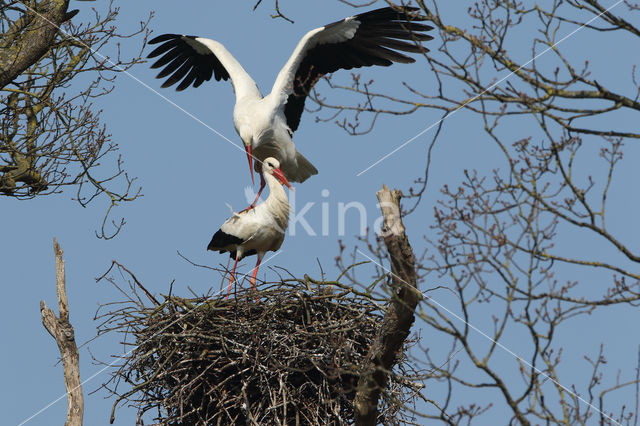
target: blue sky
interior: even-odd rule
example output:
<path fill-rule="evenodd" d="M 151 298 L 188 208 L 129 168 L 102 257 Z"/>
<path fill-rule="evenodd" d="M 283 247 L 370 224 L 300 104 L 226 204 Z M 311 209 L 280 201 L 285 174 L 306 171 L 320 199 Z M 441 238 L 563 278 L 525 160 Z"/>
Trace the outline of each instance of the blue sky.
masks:
<path fill-rule="evenodd" d="M 113 93 L 96 101 L 102 117 L 119 146 L 128 172 L 137 177 L 144 196 L 117 209 L 114 217 L 124 217 L 128 223 L 116 238 L 105 242 L 94 237 L 106 206 L 102 199 L 83 209 L 71 200 L 74 191 L 29 201 L 0 199 L 5 224 L 0 252 L 5 304 L 0 314 L 8 347 L 0 355 L 1 406 L 6 424 L 18 424 L 65 393 L 57 346 L 40 323 L 39 303 L 43 298 L 51 308 L 56 306 L 52 238 L 56 236 L 65 253 L 70 311 L 79 345 L 95 336 L 94 314 L 99 304 L 121 299 L 118 293 L 106 283 L 96 284 L 95 278 L 106 272 L 113 258 L 131 269 L 151 292 L 166 292 L 174 279 L 174 294 L 187 294 L 187 287 L 203 293 L 220 285 L 221 275 L 193 267 L 178 256 L 177 251 L 197 263 L 215 266 L 226 265 L 228 257 L 205 251 L 208 241 L 229 214 L 226 202 L 238 210 L 246 206 L 244 190 L 250 183 L 245 157 L 232 123 L 233 92 L 228 82 L 210 82 L 180 93 L 161 87 L 148 63 L 131 68 L 129 76 L 120 74 Z M 356 209 L 348 210 L 345 236 L 338 236 L 338 203 L 358 202 L 365 206 L 368 226 L 379 218 L 375 194 L 382 184 L 405 189 L 423 172 L 430 131 L 361 176 L 355 176 L 375 161 L 440 118 L 439 112 L 423 110 L 409 116 L 381 116 L 371 134 L 353 138 L 332 123 L 315 123 L 315 114 L 306 112 L 294 139 L 300 151 L 317 166 L 319 173 L 303 184 L 294 185 L 296 211 L 311 203 L 305 218 L 317 235 L 309 235 L 299 223 L 286 239 L 278 256 L 259 270 L 261 279 L 277 278 L 267 266 L 282 266 L 298 276 L 307 273 L 319 277 L 318 261 L 330 278 L 338 273 L 333 261 L 338 252 L 338 237 L 352 246 L 360 226 Z M 253 12 L 251 3 L 199 1 L 177 6 L 175 2 L 123 2 L 117 23 L 122 32 L 132 31 L 151 9 L 156 11 L 150 26 L 156 35 L 169 32 L 199 35 L 221 41 L 255 79 L 264 94 L 269 91 L 275 77 L 301 36 L 311 29 L 353 14 L 353 8 L 335 1 L 322 6 L 307 0 L 280 4 L 285 14 L 295 20 L 295 24 L 269 18 L 271 5 L 266 2 Z M 432 220 L 434 204 L 442 184 L 460 182 L 463 170 L 475 168 L 485 173 L 500 165 L 497 151 L 471 117 L 461 112 L 448 119 L 440 143 L 435 146 L 431 185 L 419 209 L 405 221 L 412 242 L 418 251 L 425 247 L 422 238 Z M 602 341 L 610 347 L 610 371 L 633 372 L 637 342 L 617 327 L 622 323 L 637 323 L 637 312 L 629 308 L 587 316 L 559 331 L 570 367 L 563 371 L 562 379 L 583 386 L 586 379 L 583 353 L 593 354 Z M 367 70 L 362 74 L 375 79 L 377 88 L 402 95 L 406 93 L 401 81 L 408 81 L 425 91 L 433 90 L 435 84 L 423 59 L 414 64 Z M 610 226 L 633 242 L 640 232 L 637 222 L 637 194 L 622 183 L 612 195 L 614 221 Z M 91 394 L 108 376 L 103 371 L 85 385 L 85 424 L 107 424 L 112 402 L 102 391 Z M 101 370 L 90 355 L 108 363 L 112 354 L 123 352 L 116 336 L 106 336 L 81 348 L 81 373 L 84 380 Z M 45 425 L 61 422 L 67 410 L 65 397 L 26 424 Z M 578 34 L 567 41 L 567 51 L 579 56 L 586 45 L 605 54 L 608 47 Z M 236 147 L 135 80 L 143 81 L 235 143 Z M 594 70 L 614 82 L 629 77 L 616 67 L 606 67 L 606 61 Z M 638 180 L 638 171 L 625 162 L 616 178 L 624 181 Z M 116 425 L 132 424 L 136 412 L 122 407 L 116 414 Z M 586 247 L 580 236 L 568 236 L 559 243 L 578 250 Z M 140 38 L 122 40 L 122 51 L 132 53 L 139 49 Z M 329 211 L 328 236 L 322 233 L 322 206 Z M 514 330 L 505 343 L 518 352 L 518 330 Z M 83 11 L 76 19 L 89 15 L 90 2 L 71 4 Z M 424 344 L 446 345 L 423 330 Z M 255 261 L 252 257 L 240 264 L 240 271 L 249 272 Z M 435 296 L 440 303 L 456 305 L 444 292 Z M 497 358 L 507 364 L 515 360 L 506 351 Z M 445 12 L 463 21 L 462 10 L 450 9 Z M 490 400 L 496 395 L 488 392 L 472 398 Z M 630 146 L 625 158 L 632 158 L 638 149 Z M 474 326 L 491 329 L 490 319 Z M 511 130 L 516 140 L 520 129 L 517 122 Z M 334 76 L 348 82 L 347 71 Z M 447 284 L 445 278 L 431 286 Z M 594 281 L 608 277 L 593 276 Z M 477 335 L 480 346 L 484 338 Z"/>

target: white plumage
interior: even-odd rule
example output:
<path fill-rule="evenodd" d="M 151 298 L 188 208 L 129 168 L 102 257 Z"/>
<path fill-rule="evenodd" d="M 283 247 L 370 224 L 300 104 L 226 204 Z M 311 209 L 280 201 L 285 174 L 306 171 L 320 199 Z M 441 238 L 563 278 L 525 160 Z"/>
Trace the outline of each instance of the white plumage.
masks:
<path fill-rule="evenodd" d="M 423 33 L 433 28 L 417 22 L 427 18 L 416 14 L 418 8 L 408 7 L 395 9 L 387 7 L 346 18 L 340 21 L 310 31 L 301 39 L 277 77 L 270 93 L 263 97 L 254 81 L 238 62 L 220 42 L 201 37 L 172 34 L 165 34 L 152 39 L 149 44 L 162 43 L 149 54 L 150 58 L 162 55 L 151 67 L 156 68 L 164 67 L 157 78 L 169 77 L 161 87 L 168 87 L 182 80 L 175 90 L 183 90 L 190 86 L 197 87 L 214 77 L 218 80 L 231 78 L 236 98 L 233 117 L 236 130 L 244 143 L 253 180 L 252 160 L 256 159 L 255 170 L 259 172 L 261 164 L 267 156 L 276 158 L 288 179 L 295 182 L 302 182 L 317 173 L 317 169 L 297 150 L 292 140 L 293 133 L 298 127 L 306 98 L 315 83 L 324 75 L 339 70 L 375 65 L 388 66 L 395 62 L 412 63 L 413 59 L 396 51 L 419 53 L 428 51 L 419 43 L 433 38 Z M 262 180 L 257 200 L 266 182 Z"/>
<path fill-rule="evenodd" d="M 232 216 L 224 222 L 220 229 L 214 234 L 207 248 L 212 251 L 229 252 L 231 257 L 235 259 L 230 278 L 228 296 L 235 278 L 235 271 L 238 261 L 247 256 L 256 254 L 258 259 L 251 278 L 251 285 L 255 290 L 256 275 L 262 259 L 267 251 L 276 251 L 281 247 L 287 227 L 290 207 L 286 193 L 282 185 L 290 186 L 280 167 L 279 161 L 274 158 L 266 158 L 263 163 L 262 170 L 262 175 L 269 187 L 269 197 L 255 208 L 238 213 L 232 212 Z"/>

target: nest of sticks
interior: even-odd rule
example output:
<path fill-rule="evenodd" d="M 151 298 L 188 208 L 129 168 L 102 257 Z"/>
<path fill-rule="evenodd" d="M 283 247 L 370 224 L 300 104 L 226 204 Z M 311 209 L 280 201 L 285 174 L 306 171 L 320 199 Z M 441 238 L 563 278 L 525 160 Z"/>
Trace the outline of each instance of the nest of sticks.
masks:
<path fill-rule="evenodd" d="M 100 332 L 124 332 L 126 352 L 105 387 L 117 397 L 113 407 L 126 403 L 137 408 L 139 425 L 144 413 L 150 413 L 158 425 L 299 424 L 353 424 L 354 400 L 360 369 L 381 324 L 383 313 L 382 306 L 372 298 L 344 288 L 310 288 L 308 280 L 293 280 L 265 286 L 257 295 L 261 300 L 256 303 L 256 292 L 242 288 L 228 300 L 223 296 L 184 298 L 165 296 L 163 301 L 154 300 L 153 306 L 145 306 L 137 295 L 120 304 L 109 304 L 109 311 L 98 316 L 102 321 Z M 379 401 L 379 424 L 412 423 L 409 409 L 419 392 L 411 378 L 416 375 L 403 352 Z"/>

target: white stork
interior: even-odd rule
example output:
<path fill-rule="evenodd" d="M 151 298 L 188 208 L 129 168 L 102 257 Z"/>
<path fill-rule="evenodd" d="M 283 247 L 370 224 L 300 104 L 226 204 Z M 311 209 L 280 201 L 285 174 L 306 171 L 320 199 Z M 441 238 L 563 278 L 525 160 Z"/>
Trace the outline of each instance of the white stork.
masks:
<path fill-rule="evenodd" d="M 260 166 L 266 157 L 274 157 L 280 161 L 282 169 L 290 181 L 303 182 L 312 175 L 317 174 L 317 169 L 294 147 L 291 134 L 298 128 L 306 97 L 316 82 L 324 75 L 342 69 L 349 69 L 374 65 L 389 66 L 394 62 L 411 63 L 415 60 L 396 51 L 419 53 L 429 51 L 419 43 L 433 38 L 424 33 L 433 27 L 416 22 L 427 18 L 417 14 L 418 8 L 411 7 L 395 8 L 386 7 L 346 18 L 340 21 L 310 31 L 302 38 L 276 79 L 270 94 L 263 97 L 254 81 L 238 62 L 221 43 L 210 39 L 187 35 L 165 34 L 152 39 L 149 44 L 162 43 L 147 56 L 152 58 L 162 55 L 151 68 L 163 68 L 156 78 L 168 77 L 161 87 L 169 87 L 182 80 L 175 90 L 181 91 L 192 85 L 198 87 L 213 76 L 218 80 L 230 78 L 237 98 L 233 115 L 235 128 L 244 143 L 253 182 L 253 171 L 252 160 L 256 159 L 255 170 L 260 174 Z M 255 205 L 266 183 L 261 178 L 261 186 L 255 201 L 250 207 Z"/>
<path fill-rule="evenodd" d="M 207 248 L 209 250 L 230 253 L 230 257 L 235 259 L 229 282 L 228 298 L 232 285 L 235 280 L 235 271 L 238 261 L 247 256 L 257 254 L 257 262 L 250 280 L 253 289 L 257 290 L 255 285 L 257 272 L 263 257 L 267 251 L 277 251 L 283 243 L 284 237 L 288 222 L 290 208 L 287 196 L 282 185 L 291 186 L 281 170 L 279 161 L 270 157 L 263 160 L 262 167 L 262 175 L 269 187 L 269 197 L 255 208 L 238 213 L 233 212 L 232 216 L 224 222 L 220 229 L 214 234 Z"/>

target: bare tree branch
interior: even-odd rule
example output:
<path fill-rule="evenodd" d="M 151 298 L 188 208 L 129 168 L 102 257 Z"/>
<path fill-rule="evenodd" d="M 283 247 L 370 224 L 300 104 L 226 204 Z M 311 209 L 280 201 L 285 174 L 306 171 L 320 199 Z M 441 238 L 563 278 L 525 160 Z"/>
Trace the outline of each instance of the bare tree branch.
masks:
<path fill-rule="evenodd" d="M 281 18 L 288 22 L 293 24 L 295 22 L 280 11 L 279 0 L 274 0 L 274 4 L 273 6 L 275 13 L 270 15 L 273 19 Z M 254 11 L 259 7 L 263 0 L 257 0 L 254 5 L 253 8 Z"/>
<path fill-rule="evenodd" d="M 384 241 L 391 259 L 392 283 L 392 299 L 387 309 L 378 334 L 371 348 L 359 378 L 355 400 L 355 419 L 357 425 L 375 425 L 378 417 L 377 405 L 380 394 L 386 387 L 389 374 L 397 359 L 414 321 L 414 311 L 422 296 L 417 290 L 417 274 L 415 268 L 415 257 L 404 228 L 400 214 L 400 204 L 401 192 L 397 190 L 391 191 L 385 185 L 377 194 L 384 220 L 382 231 Z"/>
<path fill-rule="evenodd" d="M 62 358 L 65 382 L 67 392 L 68 406 L 66 426 L 82 426 L 83 420 L 83 397 L 79 366 L 79 354 L 74 335 L 74 330 L 69 320 L 69 310 L 66 289 L 65 267 L 62 250 L 54 237 L 54 249 L 56 264 L 56 279 L 57 295 L 60 313 L 58 318 L 52 310 L 47 307 L 44 300 L 40 302 L 41 317 L 43 325 L 56 341 Z"/>

